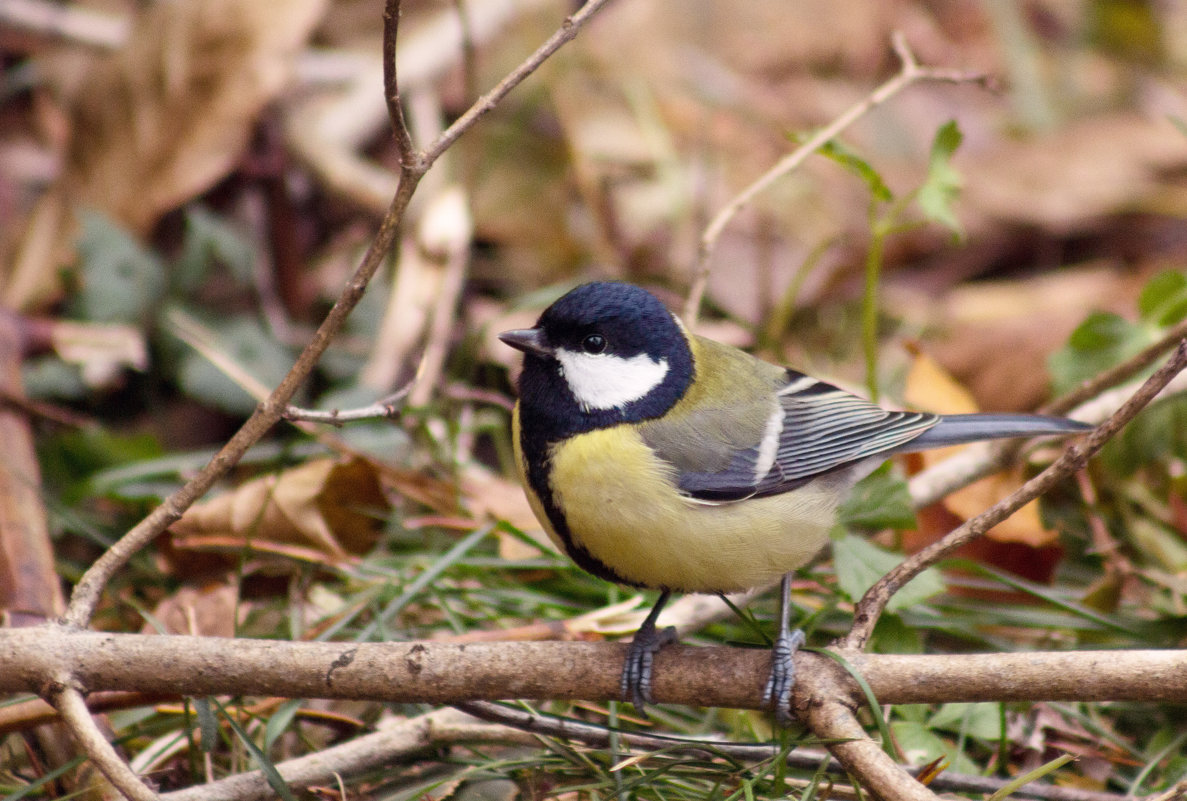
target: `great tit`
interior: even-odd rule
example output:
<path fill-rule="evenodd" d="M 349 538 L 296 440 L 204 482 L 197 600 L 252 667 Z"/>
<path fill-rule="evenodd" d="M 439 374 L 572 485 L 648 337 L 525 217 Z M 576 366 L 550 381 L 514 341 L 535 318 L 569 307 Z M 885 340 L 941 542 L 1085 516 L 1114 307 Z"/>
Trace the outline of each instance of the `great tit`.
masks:
<path fill-rule="evenodd" d="M 1090 427 L 1064 418 L 1010 414 L 937 415 L 919 412 L 890 411 L 805 374 L 759 360 L 742 351 L 693 334 L 650 292 L 627 283 L 597 282 L 576 287 L 545 310 L 534 328 L 503 332 L 499 339 L 525 354 L 512 430 L 518 472 L 535 515 L 558 547 L 588 572 L 615 583 L 660 590 L 660 596 L 633 640 L 622 674 L 621 695 L 642 710 L 651 700 L 651 665 L 654 653 L 677 637 L 673 628 L 657 632 L 656 619 L 672 592 L 724 593 L 756 587 L 782 575 L 779 631 L 763 700 L 786 722 L 794 676 L 792 656 L 804 637 L 789 628 L 790 571 L 808 562 L 825 544 L 839 504 L 855 483 L 892 455 L 985 439 L 1078 433 Z"/>

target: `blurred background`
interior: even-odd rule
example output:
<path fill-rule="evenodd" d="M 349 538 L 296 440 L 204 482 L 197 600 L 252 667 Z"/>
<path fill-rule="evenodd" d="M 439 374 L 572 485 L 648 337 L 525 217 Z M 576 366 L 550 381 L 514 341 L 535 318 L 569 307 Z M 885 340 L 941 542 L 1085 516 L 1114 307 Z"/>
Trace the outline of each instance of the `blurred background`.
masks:
<path fill-rule="evenodd" d="M 1156 341 L 1187 314 L 1187 4 L 1179 0 L 746 0 L 618 0 L 451 148 L 420 185 L 391 259 L 296 401 L 322 410 L 367 405 L 410 383 L 400 418 L 341 428 L 278 426 L 223 485 L 118 577 L 95 624 L 108 629 L 339 639 L 541 635 L 536 626 L 634 597 L 579 573 L 545 544 L 511 476 L 507 424 L 517 358 L 493 334 L 529 324 L 546 304 L 581 280 L 613 278 L 644 284 L 678 310 L 695 280 L 701 235 L 716 212 L 787 153 L 899 70 L 891 33 L 900 31 L 921 64 L 987 75 L 991 84 L 919 82 L 878 107 L 740 212 L 717 239 L 697 331 L 879 397 L 881 402 L 944 411 L 1032 409 Z M 8 444 L 0 605 L 13 625 L 60 612 L 63 591 L 105 547 L 202 465 L 281 378 L 355 268 L 398 184 L 398 161 L 382 95 L 382 3 L 377 0 L 180 0 L 173 2 L 0 0 L 0 431 Z M 875 648 L 907 650 L 1181 646 L 1187 612 L 1187 407 L 1174 400 L 1154 408 L 1077 481 L 1005 526 L 882 622 Z M 1081 758 L 1065 780 L 1086 788 L 1150 792 L 1187 774 L 1182 708 L 986 705 L 896 711 L 893 730 L 905 753 L 946 758 L 955 769 L 1006 776 L 1068 752 Z M 416 144 L 424 147 L 552 33 L 575 5 L 551 0 L 419 0 L 404 3 L 397 63 L 405 109 Z M 877 476 L 848 512 L 849 527 L 889 547 L 917 547 L 1018 485 L 1023 469 L 914 516 L 904 493 L 904 464 Z M 902 557 L 839 533 L 836 560 L 809 569 L 796 592 L 808 629 L 821 644 L 842 631 L 862 582 Z M 348 724 L 311 723 L 300 701 L 253 708 L 253 728 L 278 760 L 412 710 L 334 704 Z M 525 797 L 550 797 L 576 781 L 609 793 L 616 780 L 555 751 L 495 773 Z M 0 743 L 4 787 L 48 794 L 75 786 L 49 775 L 53 748 L 18 721 Z M 657 716 L 675 731 L 765 737 L 770 725 L 760 714 L 685 709 Z M 114 718 L 132 756 L 191 725 L 175 708 L 141 706 Z M 199 780 L 183 750 L 161 751 L 141 763 L 169 787 Z M 616 608 L 565 629 L 573 638 L 627 633 L 638 620 Z M 735 619 L 703 622 L 702 642 L 758 642 L 758 635 Z M 429 780 L 401 775 L 371 779 L 376 797 L 421 797 Z M 768 780 L 725 772 L 730 788 Z M 598 708 L 554 708 L 600 719 Z M 216 775 L 236 764 L 220 751 Z M 753 608 L 767 626 L 769 598 Z"/>

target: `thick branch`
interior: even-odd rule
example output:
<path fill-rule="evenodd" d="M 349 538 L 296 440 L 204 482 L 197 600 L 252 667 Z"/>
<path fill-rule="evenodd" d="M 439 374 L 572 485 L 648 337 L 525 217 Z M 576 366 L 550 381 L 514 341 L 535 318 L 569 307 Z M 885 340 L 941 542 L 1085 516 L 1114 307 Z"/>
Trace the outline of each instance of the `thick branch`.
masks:
<path fill-rule="evenodd" d="M 884 801 L 937 801 L 937 796 L 922 784 L 916 781 L 865 733 L 855 716 L 856 702 L 853 697 L 850 677 L 834 662 L 829 661 L 827 665 L 822 662 L 817 670 L 798 675 L 792 703 L 797 715 L 806 721 L 813 734 L 827 743 L 830 752 L 862 786 Z"/>
<path fill-rule="evenodd" d="M 455 644 L 429 642 L 350 644 L 82 632 L 49 625 L 34 628 L 0 630 L 0 692 L 41 692 L 47 677 L 72 673 L 85 692 L 116 690 L 189 695 L 232 694 L 409 702 L 454 703 L 479 699 L 577 699 L 600 701 L 616 700 L 625 644 L 565 642 L 510 642 Z M 1130 651 L 896 656 L 856 655 L 849 658 L 884 704 L 1056 700 L 1169 702 L 1187 697 L 1187 658 L 1182 651 Z M 654 692 L 657 702 L 756 709 L 769 668 L 769 651 L 722 647 L 700 648 L 673 645 L 656 655 Z M 797 669 L 802 677 L 820 671 L 823 658 L 806 652 L 797 656 Z M 845 686 L 846 702 L 860 701 L 856 686 Z"/>

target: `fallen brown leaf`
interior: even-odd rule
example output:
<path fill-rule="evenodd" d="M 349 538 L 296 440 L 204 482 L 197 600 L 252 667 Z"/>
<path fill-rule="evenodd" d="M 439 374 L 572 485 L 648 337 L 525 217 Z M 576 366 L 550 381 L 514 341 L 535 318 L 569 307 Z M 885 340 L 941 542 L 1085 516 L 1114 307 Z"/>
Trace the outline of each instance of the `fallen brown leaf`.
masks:
<path fill-rule="evenodd" d="M 908 374 L 904 396 L 907 402 L 915 408 L 944 413 L 969 413 L 979 411 L 970 394 L 951 378 L 933 359 L 922 353 L 916 355 Z M 987 477 L 949 495 L 942 502 L 942 507 L 960 522 L 969 519 L 1008 495 L 1024 483 L 1020 471 L 1009 471 Z M 1003 543 L 1019 543 L 1035 548 L 1041 548 L 1058 542 L 1058 533 L 1043 526 L 1039 516 L 1037 503 L 1033 501 L 989 531 L 986 536 L 991 540 Z M 924 452 L 916 456 L 925 468 L 948 458 L 959 446 Z M 950 528 L 945 520 L 941 530 L 922 532 L 925 518 L 921 516 L 921 532 L 924 540 L 929 541 L 946 533 Z"/>
<path fill-rule="evenodd" d="M 277 554 L 291 548 L 293 558 L 327 557 L 333 561 L 346 560 L 349 554 L 363 554 L 375 544 L 383 526 L 382 515 L 389 507 L 373 464 L 360 458 L 343 462 L 329 459 L 318 459 L 278 474 L 254 479 L 232 491 L 196 505 L 170 528 L 173 549 L 202 548 L 220 550 L 258 546 Z"/>

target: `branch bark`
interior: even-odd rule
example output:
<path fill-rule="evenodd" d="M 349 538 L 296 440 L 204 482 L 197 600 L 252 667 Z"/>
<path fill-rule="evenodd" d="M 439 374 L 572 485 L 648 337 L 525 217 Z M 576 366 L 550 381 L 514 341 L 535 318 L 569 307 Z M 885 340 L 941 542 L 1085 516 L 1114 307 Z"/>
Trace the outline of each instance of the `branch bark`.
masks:
<path fill-rule="evenodd" d="M 386 259 L 410 201 L 421 179 L 436 160 L 461 136 L 563 44 L 573 39 L 582 25 L 610 0 L 590 0 L 578 13 L 566 19 L 559 31 L 423 151 L 416 150 L 404 119 L 396 73 L 395 51 L 401 0 L 386 0 L 384 14 L 385 93 L 402 167 L 397 190 L 358 268 L 288 373 L 237 432 L 198 473 L 109 548 L 79 579 L 62 619 L 62 625 L 78 631 L 89 624 L 109 579 L 137 552 L 146 546 L 176 521 L 245 455 L 283 416 L 291 400 L 362 297 L 368 283 Z M 66 720 L 74 736 L 103 773 L 126 796 L 136 801 L 154 798 L 155 794 L 121 761 L 87 711 L 85 704 L 74 688 L 74 666 L 62 663 L 60 672 L 43 673 L 38 689 Z"/>
<path fill-rule="evenodd" d="M 548 642 L 443 643 L 431 642 L 353 644 L 83 632 L 49 624 L 37 627 L 0 630 L 0 692 L 46 692 L 46 677 L 69 674 L 84 693 L 112 690 L 197 696 L 229 694 L 447 704 L 479 699 L 542 699 L 618 700 L 621 665 L 628 646 L 616 643 Z M 1177 650 L 1139 650 L 941 655 L 894 655 L 846 654 L 847 660 L 864 676 L 878 699 L 886 704 L 1052 700 L 1172 702 L 1187 697 L 1187 655 Z M 672 646 L 656 655 L 654 692 L 657 703 L 759 709 L 770 653 L 763 649 Z M 832 674 L 832 659 L 804 652 L 796 657 L 797 675 Z M 864 700 L 855 683 L 845 678 L 841 700 L 855 704 Z"/>

